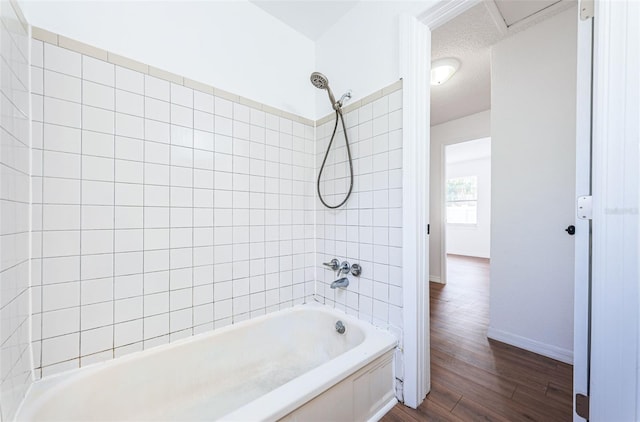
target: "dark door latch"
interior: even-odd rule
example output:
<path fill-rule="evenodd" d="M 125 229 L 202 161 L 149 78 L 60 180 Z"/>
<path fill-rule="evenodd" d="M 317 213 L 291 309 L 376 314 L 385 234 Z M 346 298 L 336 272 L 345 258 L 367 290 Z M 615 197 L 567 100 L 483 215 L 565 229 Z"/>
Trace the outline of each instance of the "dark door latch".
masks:
<path fill-rule="evenodd" d="M 574 225 L 570 225 L 564 230 L 570 235 L 574 235 L 576 230 Z"/>

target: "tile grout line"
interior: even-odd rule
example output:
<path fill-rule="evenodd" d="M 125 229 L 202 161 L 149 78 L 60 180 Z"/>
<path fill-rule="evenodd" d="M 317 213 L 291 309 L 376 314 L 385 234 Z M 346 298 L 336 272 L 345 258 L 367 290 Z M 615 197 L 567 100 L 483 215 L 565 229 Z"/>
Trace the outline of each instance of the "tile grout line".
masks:
<path fill-rule="evenodd" d="M 217 246 L 216 239 L 216 228 L 218 227 L 216 224 L 216 217 L 215 212 L 217 200 L 216 199 L 216 183 L 217 177 L 214 162 L 213 187 L 214 193 L 212 214 L 213 213 L 214 244 L 211 257 L 212 257 L 213 273 L 213 319 L 214 329 L 217 322 L 215 310 L 216 312 L 215 298 L 216 284 L 219 284 L 216 280 L 216 273 L 217 265 L 219 265 L 215 263 L 215 250 Z M 216 140 L 214 136 L 214 150 Z M 214 161 L 215 159 L 215 152 L 214 154 Z"/>
<path fill-rule="evenodd" d="M 116 225 L 116 186 L 115 182 L 116 166 L 116 133 L 117 129 L 116 124 L 116 111 L 117 93 L 116 68 L 114 64 L 113 69 L 113 78 L 114 83 L 113 90 L 113 133 L 112 137 L 113 143 L 113 182 L 114 187 L 113 200 L 112 235 L 112 273 L 111 277 L 112 283 L 112 317 L 111 321 L 112 325 L 112 358 L 116 357 L 115 348 L 116 350 L 116 334 L 115 315 L 116 299 L 115 291 L 116 257 L 115 253 Z"/>
<path fill-rule="evenodd" d="M 119 135 L 120 138 L 124 138 L 130 140 L 140 140 L 146 142 L 151 142 L 152 144 L 165 145 L 167 144 L 162 142 L 151 140 L 142 140 L 138 138 L 123 135 Z M 80 155 L 80 153 L 76 152 L 54 149 L 48 150 L 48 152 L 67 155 Z M 52 123 L 45 123 L 49 126 L 79 130 L 80 128 Z M 110 133 L 87 129 L 81 129 L 84 131 L 102 135 L 111 135 Z M 113 158 L 105 155 L 87 154 L 82 154 L 86 156 L 98 158 Z M 127 158 L 119 158 L 120 160 L 139 163 L 142 163 L 143 161 Z M 69 177 L 59 176 L 51 176 L 52 178 L 61 179 L 74 179 Z M 119 113 L 119 114 L 142 119 L 142 117 L 123 113 Z M 261 161 L 272 163 L 278 163 L 280 162 L 265 159 Z M 151 162 L 151 164 L 167 166 L 168 164 Z M 221 152 L 217 154 L 228 156 L 231 156 L 231 154 Z M 293 153 L 298 152 L 290 149 L 282 148 L 286 151 L 289 151 Z M 239 140 L 247 142 L 254 142 L 246 139 L 238 138 Z M 100 179 L 86 179 L 90 181 L 104 181 Z M 199 148 L 193 148 L 198 151 L 210 151 Z M 299 168 L 305 168 L 302 166 L 294 164 L 292 165 Z M 251 175 L 248 173 L 235 172 L 238 174 Z M 178 167 L 188 168 L 188 166 L 176 165 Z M 134 182 L 120 182 L 122 183 L 137 184 Z M 178 125 L 174 125 L 182 128 L 189 129 L 189 128 Z M 112 112 L 114 111 L 100 108 L 102 110 Z M 150 119 L 146 119 L 161 123 L 163 122 Z M 206 132 L 210 134 L 219 135 L 212 132 Z M 233 172 L 221 171 L 224 173 L 231 173 Z M 87 106 L 86 107 L 96 108 L 97 107 Z M 380 154 L 374 154 L 370 156 L 379 155 Z M 122 205 L 126 207 L 131 205 Z M 295 181 L 304 181 L 302 180 L 294 180 Z M 371 173 L 363 173 L 367 175 Z M 10 166 L 5 167 L 12 168 Z M 21 170 L 13 169 L 19 171 Z"/>
<path fill-rule="evenodd" d="M 172 269 L 172 261 L 171 257 L 172 253 L 171 237 L 172 221 L 171 223 L 172 215 L 172 211 L 173 207 L 171 203 L 171 194 L 173 186 L 172 183 L 172 172 L 171 172 L 173 153 L 173 131 L 171 130 L 172 114 L 173 107 L 172 106 L 171 82 L 167 82 L 169 93 L 169 114 L 168 118 L 169 132 L 169 169 L 168 204 L 169 211 L 168 234 L 168 267 L 167 269 L 168 273 L 167 302 L 168 306 L 167 310 L 168 322 L 168 330 L 167 335 L 169 344 L 171 341 L 171 291 Z"/>
<path fill-rule="evenodd" d="M 145 332 L 145 251 L 145 225 L 146 197 L 145 193 L 146 181 L 146 150 L 147 145 L 146 141 L 147 135 L 146 131 L 147 99 L 146 85 L 147 79 L 145 75 L 142 76 L 143 84 L 142 90 L 143 92 L 142 101 L 143 99 L 142 121 L 143 131 L 142 135 L 143 139 L 142 172 L 142 205 L 141 209 L 142 213 L 142 272 L 141 279 L 142 297 L 142 314 L 141 318 L 142 322 L 142 336 L 140 340 L 141 349 L 144 350 Z"/>
<path fill-rule="evenodd" d="M 82 133 L 83 119 L 83 108 L 80 104 L 80 158 L 79 156 L 80 164 L 80 199 L 78 208 L 80 212 L 79 237 L 79 257 L 80 269 L 78 287 L 79 292 L 78 305 L 79 315 L 78 319 L 79 323 L 78 346 L 78 367 L 82 366 L 82 309 L 82 248 L 82 236 L 83 232 L 82 221 L 82 205 L 83 201 L 82 194 L 83 164 L 83 137 Z M 81 81 L 84 74 L 84 64 L 81 55 L 81 67 L 80 69 Z M 80 100 L 83 102 L 84 87 L 81 82 L 80 87 Z M 44 91 L 44 82 L 43 84 L 43 93 Z"/>
<path fill-rule="evenodd" d="M 191 171 L 191 335 L 194 334 L 195 319 L 194 290 L 194 259 L 195 245 L 194 247 L 195 233 L 194 204 L 195 200 L 194 176 L 195 170 L 195 148 L 194 150 L 195 142 L 195 93 L 193 89 L 191 89 L 192 101 L 192 125 L 193 127 L 191 131 L 191 162 L 192 166 Z"/>
<path fill-rule="evenodd" d="M 266 255 L 266 214 L 267 210 L 266 205 L 266 199 L 267 195 L 266 190 L 266 146 L 267 142 L 266 140 L 267 132 L 266 125 L 267 127 L 266 114 L 265 117 L 265 141 L 264 145 L 265 155 L 264 167 L 265 167 L 264 176 L 262 184 L 263 198 L 262 208 L 262 212 L 264 220 L 262 227 L 262 254 L 266 274 L 266 264 L 267 260 Z M 267 309 L 267 278 L 265 273 L 263 276 L 263 289 L 265 297 L 265 314 Z M 278 143 L 279 145 L 280 127 L 279 118 L 278 121 Z"/>
<path fill-rule="evenodd" d="M 42 244 L 43 210 L 42 200 L 43 196 L 43 185 L 42 180 L 44 155 L 42 152 L 42 145 L 40 145 L 40 166 L 39 170 L 40 186 L 40 245 L 38 258 L 40 265 L 40 281 L 39 286 L 33 286 L 31 277 L 29 284 L 33 289 L 39 289 L 40 304 L 40 308 L 37 313 L 33 311 L 37 308 L 33 305 L 33 300 L 34 294 L 32 293 L 30 300 L 30 307 L 32 314 L 30 315 L 31 323 L 31 333 L 33 333 L 33 314 L 40 314 L 40 334 L 37 340 L 30 339 L 29 344 L 33 347 L 34 342 L 40 345 L 40 352 L 39 356 L 35 356 L 32 350 L 32 360 L 31 364 L 33 373 L 32 379 L 35 381 L 40 378 L 42 363 L 42 304 L 43 291 L 42 282 L 43 275 Z M 34 123 L 40 123 L 33 120 L 33 102 L 32 97 L 34 94 L 30 93 L 29 101 L 31 114 L 30 119 L 31 148 L 30 153 L 31 168 L 33 171 L 33 153 L 35 149 L 33 146 L 33 131 Z M 33 209 L 33 181 L 34 175 L 30 174 L 30 184 L 32 192 L 31 202 L 30 204 Z M 31 246 L 30 254 L 33 258 L 33 235 L 31 235 Z M 31 219 L 30 224 L 33 229 L 33 212 L 31 209 Z M 33 268 L 30 269 L 32 276 L 33 274 Z M 32 66 L 30 66 L 30 75 L 32 71 Z M 32 228 L 31 233 L 35 232 Z"/>
<path fill-rule="evenodd" d="M 214 152 L 212 177 L 212 189 L 213 193 L 211 214 L 212 220 L 213 242 L 211 255 L 212 275 L 212 326 L 215 331 L 215 324 L 216 326 L 215 315 L 216 306 L 215 301 L 215 272 L 216 268 L 214 256 L 215 256 L 216 238 L 216 228 L 215 214 L 216 194 L 215 196 L 216 188 L 216 166 L 215 162 L 216 154 L 216 137 L 215 133 L 216 127 L 215 119 L 216 105 L 215 96 L 212 99 L 213 113 L 213 127 L 214 133 L 212 137 L 213 144 L 212 149 Z"/>
<path fill-rule="evenodd" d="M 231 256 L 231 281 L 230 279 L 231 287 L 231 316 L 230 314 L 231 324 L 235 323 L 236 318 L 235 311 L 234 279 L 233 268 L 234 256 L 235 254 L 233 250 L 235 221 L 234 212 L 233 192 L 235 183 L 233 179 L 234 162 L 233 158 L 235 149 L 234 146 L 235 142 L 233 142 L 235 133 L 235 124 L 233 124 L 236 120 L 236 108 L 235 104 L 231 104 L 231 119 L 232 123 L 231 134 L 231 138 L 232 142 L 231 147 L 231 175 L 231 205 L 230 203 L 231 211 L 231 249 L 232 247 Z"/>
<path fill-rule="evenodd" d="M 40 378 L 42 378 L 43 354 L 43 337 L 44 321 L 43 312 L 44 282 L 44 237 L 43 233 L 44 227 L 44 164 L 45 160 L 44 153 L 44 122 L 45 118 L 44 107 L 44 72 L 43 70 L 42 79 L 42 84 L 43 88 L 42 93 L 43 100 L 41 105 L 42 121 L 42 127 L 41 134 L 42 138 L 40 147 L 42 152 L 40 171 L 41 185 L 41 196 L 40 200 L 41 204 L 41 208 L 40 239 L 40 312 L 40 337 L 39 341 L 40 345 L 39 368 L 40 374 Z M 43 69 L 45 65 L 44 48 L 43 48 L 41 57 Z"/>

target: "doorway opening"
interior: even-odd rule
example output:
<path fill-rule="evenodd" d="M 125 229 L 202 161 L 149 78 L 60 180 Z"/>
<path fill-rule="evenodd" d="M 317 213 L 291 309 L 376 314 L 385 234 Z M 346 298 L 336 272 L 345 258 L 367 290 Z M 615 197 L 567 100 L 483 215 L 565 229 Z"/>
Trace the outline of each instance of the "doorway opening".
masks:
<path fill-rule="evenodd" d="M 478 139 L 444 146 L 444 153 L 443 202 L 444 228 L 442 232 L 442 254 L 443 270 L 447 272 L 447 276 L 441 282 L 451 279 L 451 272 L 457 270 L 456 265 L 453 269 L 449 264 L 453 258 L 454 263 L 460 263 L 460 257 L 472 257 L 488 265 L 490 256 L 491 212 L 491 138 Z"/>
<path fill-rule="evenodd" d="M 401 17 L 400 56 L 404 111 L 403 187 L 404 221 L 413 221 L 412 230 L 403 230 L 403 259 L 407 289 L 403 290 L 403 314 L 407 333 L 417 333 L 405 336 L 405 404 L 416 409 L 432 388 L 429 353 L 431 337 L 429 327 L 429 302 L 425 281 L 442 274 L 440 242 L 436 229 L 444 224 L 440 207 L 433 208 L 434 189 L 442 190 L 439 183 L 434 187 L 434 174 L 440 174 L 441 169 L 433 166 L 442 161 L 430 159 L 444 155 L 443 148 L 433 141 L 439 129 L 451 143 L 488 136 L 492 138 L 493 170 L 500 156 L 500 178 L 493 174 L 493 181 L 502 180 L 502 202 L 497 201 L 496 188 L 492 186 L 492 212 L 495 218 L 492 229 L 490 322 L 521 324 L 526 330 L 519 335 L 514 327 L 489 326 L 487 337 L 569 364 L 575 359 L 578 370 L 574 387 L 581 392 L 587 365 L 583 354 L 586 344 L 584 326 L 575 325 L 575 349 L 572 341 L 573 321 L 572 298 L 579 321 L 589 303 L 572 274 L 582 274 L 587 263 L 582 256 L 553 253 L 553 246 L 570 245 L 581 251 L 589 243 L 565 230 L 573 223 L 577 226 L 574 201 L 576 194 L 589 178 L 589 137 L 576 137 L 576 133 L 589 133 L 589 109 L 575 105 L 588 100 L 591 59 L 591 40 L 588 36 L 593 20 L 581 21 L 575 3 L 565 2 L 546 3 L 542 9 L 531 10 L 518 2 L 476 1 L 456 1 L 442 1 L 415 18 L 407 15 Z M 483 4 L 504 39 L 490 49 L 491 79 L 504 82 L 499 90 L 490 89 L 490 111 L 471 113 L 466 106 L 474 102 L 458 101 L 448 109 L 461 114 L 456 117 L 437 121 L 432 112 L 448 110 L 430 103 L 437 95 L 437 87 L 428 87 L 428 78 L 437 30 Z M 502 273 L 496 278 L 503 281 L 503 296 L 498 307 L 493 304 L 497 256 L 493 246 L 502 244 Z M 470 33 L 466 40 L 475 45 L 483 34 Z M 463 30 L 475 28 L 480 21 L 469 18 Z M 497 217 L 496 208 L 519 211 Z M 426 222 L 432 226 L 425 246 L 421 233 L 429 233 Z M 465 92 L 470 93 L 483 84 L 471 84 Z M 507 123 L 507 128 L 496 129 L 495 122 Z M 500 138 L 502 149 L 498 155 L 496 138 Z M 496 231 L 496 220 L 503 225 L 501 232 Z M 525 259 L 513 255 L 516 247 Z M 497 108 L 504 116 L 500 119 L 495 118 Z M 431 125 L 431 136 L 422 132 Z M 468 66 L 457 65 L 458 74 Z M 513 7 L 510 14 L 501 7 Z M 494 52 L 499 44 L 498 62 Z M 455 99 L 454 95 L 444 94 L 446 98 Z M 468 124 L 459 124 L 463 117 Z"/>
<path fill-rule="evenodd" d="M 446 228 L 444 206 L 445 198 L 442 163 L 446 145 L 490 136 L 495 160 L 496 139 L 500 146 L 498 173 L 501 177 L 496 185 L 501 196 L 501 201 L 492 201 L 502 213 L 497 220 L 502 228 L 491 240 L 491 312 L 486 314 L 481 340 L 492 351 L 492 337 L 530 357 L 544 355 L 543 362 L 549 363 L 549 357 L 571 362 L 571 343 L 573 279 L 572 265 L 566 266 L 573 259 L 572 240 L 564 230 L 574 219 L 575 169 L 559 161 L 560 156 L 575 158 L 575 113 L 575 89 L 576 76 L 562 70 L 576 69 L 572 63 L 559 64 L 576 52 L 575 42 L 571 46 L 571 36 L 575 36 L 576 9 L 561 3 L 553 11 L 549 8 L 532 18 L 536 11 L 519 19 L 496 12 L 497 2 L 487 1 L 476 5 L 442 24 L 431 27 L 433 60 L 456 56 L 456 52 L 468 55 L 469 60 L 461 59 L 455 75 L 448 81 L 431 88 L 431 128 L 430 215 L 431 233 L 429 251 L 431 281 L 448 282 L 444 265 L 438 265 L 448 249 L 440 243 Z M 569 403 L 567 415 L 571 414 L 571 372 L 564 363 L 554 360 L 553 368 L 570 376 L 562 382 L 563 395 Z M 496 362 L 490 358 L 486 366 L 479 365 L 462 366 L 471 371 L 501 377 Z M 450 364 L 456 357 L 469 351 L 463 338 L 456 337 L 451 354 L 440 362 Z M 438 58 L 438 31 L 463 38 L 439 52 L 443 55 Z M 539 293 L 553 279 L 550 290 L 562 291 L 540 306 Z M 534 414 L 538 409 L 529 402 L 519 414 L 500 415 L 509 419 L 524 419 L 527 413 Z M 442 321 L 432 321 L 432 364 L 436 363 L 437 348 L 435 331 Z M 458 86 L 473 60 L 485 70 L 466 73 L 469 84 Z M 502 259 L 494 272 L 494 251 L 495 237 L 501 237 L 498 249 Z M 496 298 L 501 306 L 493 306 L 494 275 L 501 284 Z M 431 394 L 437 393 L 437 372 L 432 365 Z M 449 374 L 449 386 L 465 385 L 465 380 Z M 471 405 L 489 403 L 493 398 L 477 396 Z M 484 31 L 478 27 L 485 21 L 497 31 Z M 528 236 L 518 236 L 517 224 L 526 229 Z M 556 388 L 549 379 L 544 383 L 546 391 Z M 562 254 L 548 253 L 556 246 L 564 249 Z M 465 400 L 459 400 L 448 411 L 455 414 L 455 407 Z M 561 255 L 565 261 L 565 267 L 557 267 Z M 478 77 L 484 74 L 489 83 L 485 84 Z M 444 290 L 452 287 L 451 282 L 440 288 Z M 455 23 L 460 26 L 456 29 L 446 28 Z M 484 41 L 480 52 L 473 50 Z M 550 419 L 543 415 L 537 414 L 538 419 Z M 439 227 L 440 239 L 434 239 Z M 500 84 L 493 86 L 494 76 Z M 437 106 L 439 94 L 443 102 Z M 437 141 L 438 134 L 445 140 Z"/>

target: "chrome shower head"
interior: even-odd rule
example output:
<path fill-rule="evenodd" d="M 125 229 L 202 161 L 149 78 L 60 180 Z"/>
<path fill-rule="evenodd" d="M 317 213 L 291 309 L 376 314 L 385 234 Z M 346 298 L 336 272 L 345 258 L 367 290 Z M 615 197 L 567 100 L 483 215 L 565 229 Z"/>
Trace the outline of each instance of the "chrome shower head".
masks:
<path fill-rule="evenodd" d="M 328 79 L 326 76 L 319 72 L 313 72 L 310 77 L 311 82 L 316 88 L 321 89 L 327 89 L 329 84 L 328 83 Z"/>
<path fill-rule="evenodd" d="M 328 95 L 332 106 L 334 110 L 338 111 L 342 105 L 340 103 L 336 102 L 335 98 L 329 86 L 328 79 L 326 76 L 319 72 L 313 72 L 310 77 L 311 82 L 316 88 L 320 89 L 327 90 Z"/>

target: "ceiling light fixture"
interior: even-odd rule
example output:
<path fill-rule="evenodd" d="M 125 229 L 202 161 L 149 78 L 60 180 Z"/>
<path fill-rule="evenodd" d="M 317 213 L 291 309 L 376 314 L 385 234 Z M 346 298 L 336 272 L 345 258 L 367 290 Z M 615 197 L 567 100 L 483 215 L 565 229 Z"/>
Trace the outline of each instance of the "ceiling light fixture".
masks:
<path fill-rule="evenodd" d="M 459 69 L 460 63 L 457 59 L 451 58 L 444 58 L 432 62 L 431 67 L 431 85 L 434 86 L 441 85 L 448 81 L 455 73 Z"/>

